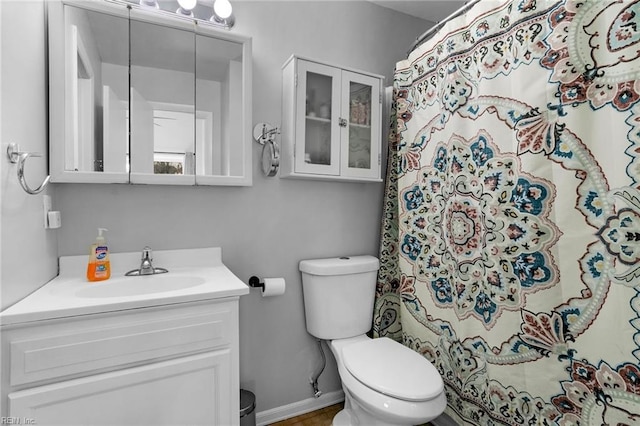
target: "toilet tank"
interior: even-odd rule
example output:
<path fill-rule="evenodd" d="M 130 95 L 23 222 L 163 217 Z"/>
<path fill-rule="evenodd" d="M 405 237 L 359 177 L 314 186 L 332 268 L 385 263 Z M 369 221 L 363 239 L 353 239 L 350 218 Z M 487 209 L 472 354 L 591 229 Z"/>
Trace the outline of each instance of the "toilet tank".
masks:
<path fill-rule="evenodd" d="M 330 340 L 352 337 L 363 334 L 369 331 L 372 325 L 373 309 L 379 262 L 376 257 L 366 255 L 310 260 L 300 261 L 299 268 L 302 274 L 303 293 L 307 331 L 316 338 Z"/>

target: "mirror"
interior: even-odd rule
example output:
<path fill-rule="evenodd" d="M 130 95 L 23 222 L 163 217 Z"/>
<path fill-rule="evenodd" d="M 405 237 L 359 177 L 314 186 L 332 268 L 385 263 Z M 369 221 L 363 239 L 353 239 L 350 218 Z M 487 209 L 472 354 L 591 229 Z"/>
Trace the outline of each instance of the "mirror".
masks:
<path fill-rule="evenodd" d="M 84 2 L 80 0 L 49 1 L 50 77 L 51 179 L 55 182 L 93 182 L 198 185 L 251 185 L 251 40 L 212 28 L 203 21 L 139 7 L 123 1 L 103 2 Z"/>
<path fill-rule="evenodd" d="M 153 183 L 159 177 L 164 181 L 170 180 L 174 183 L 194 184 L 195 163 L 195 32 L 131 19 L 130 36 L 130 121 L 131 143 L 130 155 L 131 181 L 135 183 Z"/>

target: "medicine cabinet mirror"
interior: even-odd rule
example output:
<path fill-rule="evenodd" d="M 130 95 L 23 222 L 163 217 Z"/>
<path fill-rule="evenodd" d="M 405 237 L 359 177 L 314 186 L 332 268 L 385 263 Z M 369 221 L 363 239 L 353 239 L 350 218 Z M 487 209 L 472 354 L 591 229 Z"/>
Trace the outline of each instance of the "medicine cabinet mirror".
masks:
<path fill-rule="evenodd" d="M 49 2 L 50 122 L 50 154 L 51 182 L 85 182 L 195 185 L 251 185 L 251 39 L 207 26 L 206 22 L 161 11 L 151 10 L 123 1 L 54 0 Z"/>

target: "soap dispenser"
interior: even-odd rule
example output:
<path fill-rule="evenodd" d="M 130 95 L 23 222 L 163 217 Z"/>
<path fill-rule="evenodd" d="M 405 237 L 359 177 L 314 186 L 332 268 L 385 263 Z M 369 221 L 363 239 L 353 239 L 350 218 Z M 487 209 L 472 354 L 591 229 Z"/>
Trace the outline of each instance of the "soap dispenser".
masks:
<path fill-rule="evenodd" d="M 107 244 L 103 234 L 103 232 L 108 230 L 103 228 L 98 228 L 98 235 L 96 238 L 95 243 L 91 245 L 90 249 L 88 266 L 87 267 L 87 280 L 92 282 L 106 280 L 110 278 L 110 267 L 109 252 Z"/>

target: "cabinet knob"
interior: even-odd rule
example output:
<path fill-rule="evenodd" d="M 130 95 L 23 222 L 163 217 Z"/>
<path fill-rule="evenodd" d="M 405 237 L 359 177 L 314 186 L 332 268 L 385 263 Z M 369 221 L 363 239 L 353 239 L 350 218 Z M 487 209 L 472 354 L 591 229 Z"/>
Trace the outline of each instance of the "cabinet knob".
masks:
<path fill-rule="evenodd" d="M 347 127 L 347 120 L 343 118 L 339 118 L 338 122 L 340 127 Z"/>

